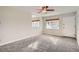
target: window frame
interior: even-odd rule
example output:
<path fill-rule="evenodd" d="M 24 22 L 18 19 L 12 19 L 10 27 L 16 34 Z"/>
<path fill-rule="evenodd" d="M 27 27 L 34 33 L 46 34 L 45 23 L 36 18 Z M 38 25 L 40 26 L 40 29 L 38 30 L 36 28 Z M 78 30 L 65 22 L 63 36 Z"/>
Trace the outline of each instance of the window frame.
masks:
<path fill-rule="evenodd" d="M 40 20 L 32 20 L 32 23 L 34 22 L 39 22 L 39 23 L 37 23 L 37 26 L 35 27 L 35 25 L 33 26 L 33 24 L 32 24 L 32 28 L 37 29 L 40 27 Z"/>
<path fill-rule="evenodd" d="M 59 18 L 56 18 L 52 19 L 48 19 L 44 20 L 46 21 L 46 28 L 45 26 L 46 29 L 55 30 L 59 30 L 60 28 L 60 19 Z M 50 22 L 52 23 L 48 26 L 50 27 L 48 29 L 47 24 L 49 22 Z M 54 21 L 55 23 L 56 21 L 58 25 L 54 24 Z M 58 28 L 55 28 L 55 26 L 58 26 Z M 52 24 L 53 24 L 55 25 L 53 27 Z"/>

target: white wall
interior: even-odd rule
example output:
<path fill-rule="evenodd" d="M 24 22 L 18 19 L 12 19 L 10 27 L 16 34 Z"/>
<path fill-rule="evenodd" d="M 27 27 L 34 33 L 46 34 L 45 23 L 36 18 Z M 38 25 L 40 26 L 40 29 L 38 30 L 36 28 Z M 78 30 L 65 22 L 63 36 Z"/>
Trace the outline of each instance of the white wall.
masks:
<path fill-rule="evenodd" d="M 78 45 L 79 45 L 79 10 L 77 10 L 76 19 L 76 32 Z"/>
<path fill-rule="evenodd" d="M 36 36 L 38 34 L 34 33 L 34 31 L 32 29 L 32 15 L 30 11 L 29 12 L 28 7 L 26 7 L 27 9 L 28 10 L 24 11 L 21 10 L 17 8 L 19 7 L 12 8 L 14 7 L 0 7 L 1 11 L 0 9 L 0 18 L 1 24 L 0 25 L 0 29 L 2 29 L 2 31 L 0 30 L 2 33 L 0 36 L 0 45 L 2 45 L 13 42 L 15 41 L 24 39 L 32 36 Z M 21 8 L 21 7 L 20 6 L 20 8 Z"/>
<path fill-rule="evenodd" d="M 73 13 L 73 14 L 62 16 L 63 22 L 63 36 L 75 37 L 75 33 L 76 35 L 75 30 L 75 25 L 76 17 L 76 13 Z"/>

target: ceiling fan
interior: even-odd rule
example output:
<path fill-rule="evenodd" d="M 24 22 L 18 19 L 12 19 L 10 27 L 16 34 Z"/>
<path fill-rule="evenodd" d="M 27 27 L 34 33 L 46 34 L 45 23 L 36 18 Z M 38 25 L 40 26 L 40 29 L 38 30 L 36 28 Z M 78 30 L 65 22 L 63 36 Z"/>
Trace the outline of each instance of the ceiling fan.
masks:
<path fill-rule="evenodd" d="M 38 13 L 47 13 L 47 11 L 56 11 L 53 9 L 49 9 L 49 7 L 47 6 L 41 6 L 41 8 L 36 10 L 38 10 Z"/>

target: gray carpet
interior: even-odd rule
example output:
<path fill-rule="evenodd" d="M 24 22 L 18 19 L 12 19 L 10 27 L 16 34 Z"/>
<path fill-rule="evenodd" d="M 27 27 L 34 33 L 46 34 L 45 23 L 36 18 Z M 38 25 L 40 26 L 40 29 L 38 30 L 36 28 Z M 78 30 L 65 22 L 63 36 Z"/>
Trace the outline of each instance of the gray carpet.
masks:
<path fill-rule="evenodd" d="M 78 47 L 76 39 L 72 38 L 62 37 L 53 36 L 47 35 L 39 35 L 39 36 L 26 39 L 25 39 L 12 43 L 2 46 L 0 46 L 0 52 L 78 52 L 79 51 L 79 47 Z"/>

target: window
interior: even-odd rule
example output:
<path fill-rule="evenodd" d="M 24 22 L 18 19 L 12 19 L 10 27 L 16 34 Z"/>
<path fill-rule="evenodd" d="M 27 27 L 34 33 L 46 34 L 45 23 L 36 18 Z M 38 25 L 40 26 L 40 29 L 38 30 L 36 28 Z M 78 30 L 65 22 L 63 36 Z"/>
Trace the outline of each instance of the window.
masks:
<path fill-rule="evenodd" d="M 53 29 L 58 30 L 59 28 L 59 19 L 48 19 L 50 20 L 46 20 L 46 28 L 49 29 Z"/>
<path fill-rule="evenodd" d="M 40 21 L 39 23 L 40 20 L 33 20 L 32 23 L 32 28 L 36 29 L 39 28 L 39 27 L 40 23 L 39 25 Z"/>

